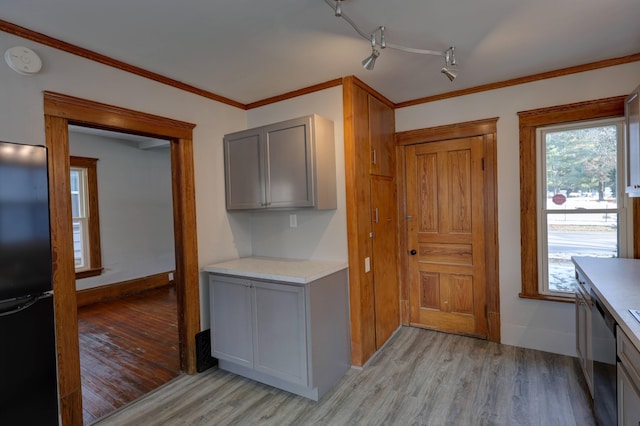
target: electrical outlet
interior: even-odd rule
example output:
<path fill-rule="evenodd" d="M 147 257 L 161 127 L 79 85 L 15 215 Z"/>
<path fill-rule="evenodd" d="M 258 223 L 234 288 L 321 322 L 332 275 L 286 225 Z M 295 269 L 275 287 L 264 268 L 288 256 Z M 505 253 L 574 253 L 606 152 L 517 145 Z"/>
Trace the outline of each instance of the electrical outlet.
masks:
<path fill-rule="evenodd" d="M 295 214 L 291 214 L 289 215 L 290 223 L 290 228 L 297 228 L 297 215 Z"/>
<path fill-rule="evenodd" d="M 365 259 L 365 272 L 369 272 L 370 270 L 370 259 L 371 258 L 367 257 Z"/>

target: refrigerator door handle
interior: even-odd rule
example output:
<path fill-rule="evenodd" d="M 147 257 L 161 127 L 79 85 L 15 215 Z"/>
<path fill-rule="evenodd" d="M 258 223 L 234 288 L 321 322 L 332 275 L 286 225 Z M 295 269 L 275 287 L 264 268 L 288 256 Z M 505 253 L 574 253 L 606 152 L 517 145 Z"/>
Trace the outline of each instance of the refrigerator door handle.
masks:
<path fill-rule="evenodd" d="M 47 292 L 39 295 L 28 298 L 24 301 L 20 301 L 13 306 L 16 306 L 12 309 L 4 312 L 0 312 L 0 317 L 12 315 L 19 312 L 29 308 L 41 299 L 50 296 L 53 292 Z"/>

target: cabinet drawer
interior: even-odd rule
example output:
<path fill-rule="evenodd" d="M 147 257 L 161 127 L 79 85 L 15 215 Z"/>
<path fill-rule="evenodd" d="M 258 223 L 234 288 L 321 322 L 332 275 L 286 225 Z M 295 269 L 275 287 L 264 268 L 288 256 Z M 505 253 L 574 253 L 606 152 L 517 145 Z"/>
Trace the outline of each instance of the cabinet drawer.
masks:
<path fill-rule="evenodd" d="M 628 374 L 637 387 L 640 387 L 640 353 L 621 328 L 618 325 L 617 330 L 617 353 Z"/>

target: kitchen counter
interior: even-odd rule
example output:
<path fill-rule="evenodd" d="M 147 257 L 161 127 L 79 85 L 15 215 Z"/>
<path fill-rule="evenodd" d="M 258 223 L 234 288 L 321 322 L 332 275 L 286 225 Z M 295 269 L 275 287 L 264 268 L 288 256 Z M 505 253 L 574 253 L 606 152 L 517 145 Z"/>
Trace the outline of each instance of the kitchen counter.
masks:
<path fill-rule="evenodd" d="M 347 268 L 348 262 L 320 260 L 302 260 L 260 257 L 248 257 L 204 266 L 203 270 L 207 272 L 227 275 L 293 283 L 300 284 L 306 284 Z"/>
<path fill-rule="evenodd" d="M 574 257 L 573 261 L 577 269 L 579 269 L 588 281 L 592 289 L 613 316 L 620 327 L 630 339 L 638 350 L 640 350 L 640 322 L 634 318 L 628 309 L 640 309 L 640 260 L 635 259 Z"/>

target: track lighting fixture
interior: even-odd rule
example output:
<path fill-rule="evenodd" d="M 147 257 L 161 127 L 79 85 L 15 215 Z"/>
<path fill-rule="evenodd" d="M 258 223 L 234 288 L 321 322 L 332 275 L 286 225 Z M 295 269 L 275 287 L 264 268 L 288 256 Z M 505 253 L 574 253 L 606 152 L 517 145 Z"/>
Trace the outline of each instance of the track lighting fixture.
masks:
<path fill-rule="evenodd" d="M 380 54 L 378 50 L 374 49 L 372 49 L 372 51 L 371 55 L 366 58 L 362 61 L 362 64 L 365 69 L 370 71 L 374 69 L 376 59 L 377 59 Z"/>
<path fill-rule="evenodd" d="M 450 47 L 445 53 L 445 66 L 441 69 L 441 73 L 445 74 L 450 81 L 453 81 L 457 77 L 458 71 L 454 69 L 451 69 L 451 66 L 455 66 L 456 62 L 454 53 L 455 47 Z"/>
<path fill-rule="evenodd" d="M 335 15 L 336 17 L 340 17 L 342 14 L 342 0 L 336 0 L 335 3 Z"/>
<path fill-rule="evenodd" d="M 452 67 L 456 65 L 456 61 L 454 53 L 455 47 L 453 46 L 444 51 L 438 51 L 415 48 L 385 42 L 385 26 L 380 26 L 369 34 L 360 29 L 357 25 L 343 10 L 343 0 L 325 0 L 325 3 L 333 9 L 336 17 L 342 18 L 362 37 L 371 41 L 372 51 L 371 55 L 362 61 L 363 67 L 368 70 L 373 70 L 376 60 L 380 55 L 380 51 L 375 48 L 379 43 L 380 49 L 390 48 L 410 53 L 439 56 L 444 57 L 445 61 L 445 65 L 440 71 L 446 75 L 451 82 L 457 77 L 458 71 Z"/>
<path fill-rule="evenodd" d="M 448 67 L 444 67 L 441 69 L 441 73 L 445 74 L 450 81 L 453 81 L 457 76 L 457 70 L 453 70 L 446 68 Z"/>

